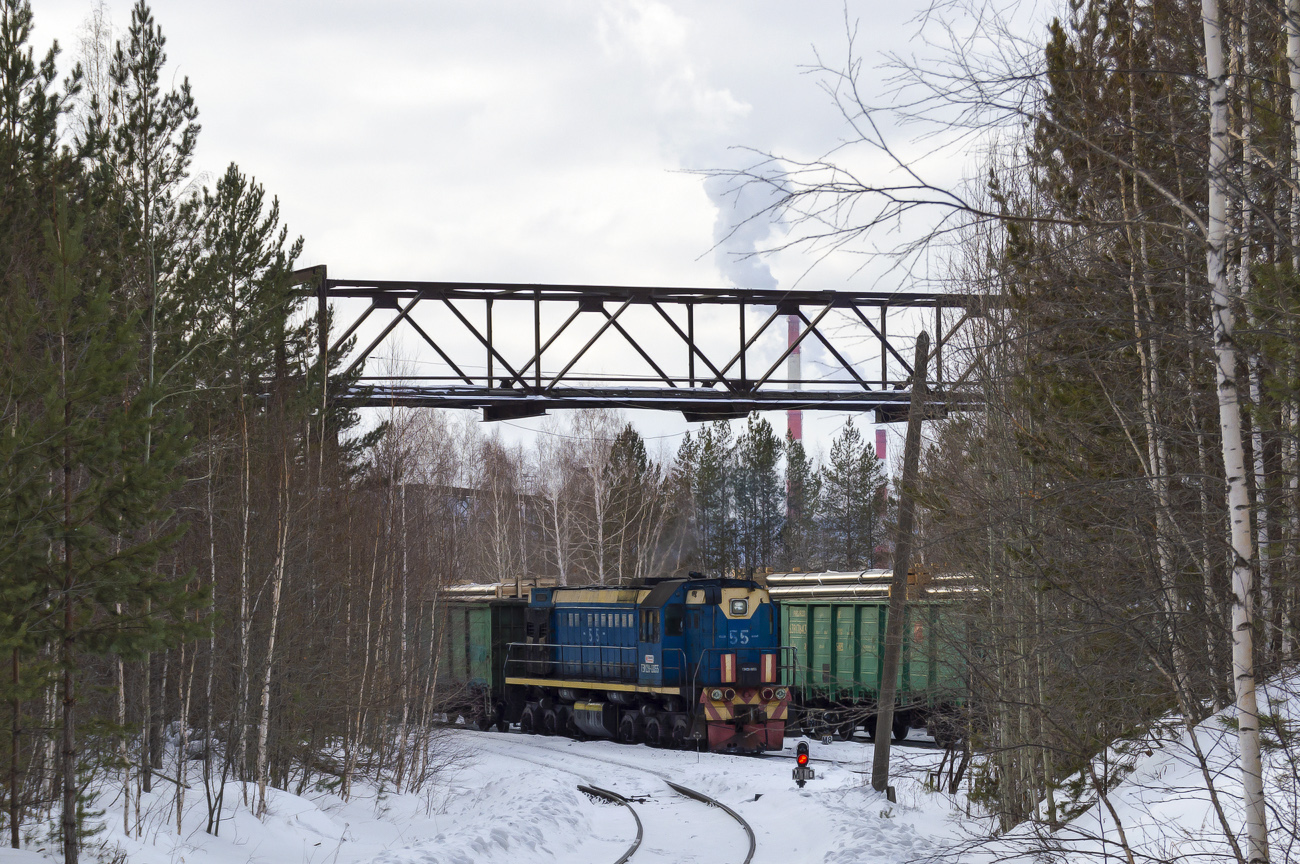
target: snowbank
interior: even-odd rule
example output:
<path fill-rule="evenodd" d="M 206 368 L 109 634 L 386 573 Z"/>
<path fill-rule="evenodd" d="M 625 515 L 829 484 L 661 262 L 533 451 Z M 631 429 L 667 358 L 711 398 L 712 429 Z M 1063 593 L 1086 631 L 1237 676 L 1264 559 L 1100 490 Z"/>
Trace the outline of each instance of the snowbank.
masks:
<path fill-rule="evenodd" d="M 925 782 L 942 755 L 934 750 L 895 747 L 893 773 L 899 803 L 891 803 L 868 787 L 872 745 L 864 740 L 810 745 L 818 778 L 799 790 L 791 779 L 792 758 L 734 757 L 460 729 L 448 733 L 462 755 L 422 793 L 401 793 L 360 784 L 347 802 L 329 788 L 310 789 L 301 796 L 271 789 L 266 816 L 255 817 L 239 783 L 227 783 L 225 815 L 217 837 L 207 833 L 206 797 L 197 776 L 192 779 L 178 833 L 173 785 L 161 781 L 141 803 L 140 832 L 124 830 L 120 790 L 108 783 L 95 806 L 105 811 L 87 858 L 133 864 L 506 864 L 614 861 L 628 846 L 636 829 L 626 809 L 578 793 L 578 783 L 593 783 L 635 798 L 647 835 L 633 862 L 731 861 L 743 857 L 744 834 L 718 810 L 676 797 L 663 782 L 666 777 L 717 798 L 744 816 L 758 837 L 755 864 L 1005 860 L 1054 853 L 1062 862 L 1124 857 L 1125 843 L 1138 860 L 1232 860 L 1215 801 L 1233 830 L 1241 823 L 1232 711 L 1225 711 L 1197 726 L 1195 738 L 1177 729 L 1151 735 L 1131 749 L 1131 773 L 1102 800 L 1077 801 L 1081 814 L 1054 832 L 1029 824 L 990 840 L 991 821 L 972 811 L 964 796 L 935 792 Z M 1272 861 L 1294 861 L 1300 781 L 1300 718 L 1299 677 L 1263 687 L 1260 704 L 1268 706 L 1266 780 L 1271 808 Z M 48 864 L 58 850 L 49 842 L 30 851 L 0 851 L 0 864 Z M 796 741 L 791 739 L 783 756 L 792 757 Z"/>

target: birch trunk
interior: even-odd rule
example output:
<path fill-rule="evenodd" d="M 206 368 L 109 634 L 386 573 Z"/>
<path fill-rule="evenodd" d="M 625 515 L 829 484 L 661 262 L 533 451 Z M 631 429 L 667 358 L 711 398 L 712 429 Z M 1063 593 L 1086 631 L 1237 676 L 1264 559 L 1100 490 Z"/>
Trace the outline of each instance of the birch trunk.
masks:
<path fill-rule="evenodd" d="M 1300 272 L 1300 0 L 1286 0 L 1287 57 L 1292 125 L 1292 148 L 1290 164 L 1291 184 L 1290 231 L 1291 235 L 1291 258 L 1293 270 Z"/>
<path fill-rule="evenodd" d="M 408 531 L 406 501 L 406 485 L 403 481 L 400 488 L 401 576 L 399 655 L 398 660 L 402 708 L 398 737 L 398 748 L 395 787 L 395 792 L 401 794 L 407 762 L 408 740 L 408 724 L 410 712 L 410 673 L 408 667 L 408 588 L 409 584 L 408 565 Z"/>
<path fill-rule="evenodd" d="M 209 814 L 206 829 L 207 833 L 215 833 L 214 813 L 214 796 L 212 786 L 213 734 L 214 726 L 213 697 L 216 657 L 216 627 L 211 628 L 209 638 L 205 688 L 205 703 L 203 779 Z M 215 533 L 215 517 L 213 448 L 210 444 L 208 452 L 207 498 L 209 543 L 208 547 L 209 557 L 210 598 L 209 615 L 215 616 L 217 571 Z M 214 440 L 209 428 L 209 442 Z"/>
<path fill-rule="evenodd" d="M 289 475 L 288 452 L 286 447 L 282 455 L 275 557 L 273 567 L 270 617 L 266 656 L 260 694 L 260 714 L 257 733 L 256 770 L 258 797 L 256 815 L 260 818 L 266 815 L 267 759 L 270 689 L 285 568 L 287 539 L 289 528 Z"/>
<path fill-rule="evenodd" d="M 242 473 L 240 489 L 240 512 L 241 534 L 239 553 L 239 616 L 238 639 L 238 701 L 235 707 L 235 722 L 238 728 L 238 742 L 234 754 L 227 754 L 227 761 L 234 759 L 240 780 L 246 779 L 247 723 L 250 684 L 249 667 L 251 616 L 251 607 L 249 595 L 249 539 L 251 516 L 250 485 L 251 481 L 250 449 L 247 410 L 241 397 L 241 443 Z M 244 803 L 248 804 L 246 786 L 244 792 Z"/>
<path fill-rule="evenodd" d="M 149 768 L 151 764 L 151 741 L 153 708 L 152 707 L 152 678 L 151 674 L 152 656 L 151 652 L 145 652 L 142 662 L 142 675 L 143 679 L 141 688 L 142 708 L 141 737 L 139 759 L 138 776 L 142 792 L 147 793 L 152 792 L 152 777 Z M 146 607 L 146 615 L 150 611 Z"/>
<path fill-rule="evenodd" d="M 75 636 L 73 551 L 70 539 L 73 535 L 72 502 L 73 471 L 71 449 L 72 404 L 68 394 L 68 348 L 65 339 L 61 338 L 61 366 L 60 395 L 64 398 L 63 487 L 64 510 L 63 519 L 63 630 L 61 635 L 62 693 L 61 755 L 62 804 L 61 825 L 64 864 L 77 864 L 79 851 L 76 772 L 78 755 L 75 732 L 75 708 L 77 703 L 74 678 Z"/>
<path fill-rule="evenodd" d="M 162 652 L 162 664 L 160 682 L 158 692 L 159 699 L 157 709 L 154 713 L 154 726 L 150 738 L 150 760 L 147 773 L 153 773 L 162 767 L 162 756 L 163 738 L 167 705 L 166 706 L 168 679 L 170 670 L 171 651 Z M 148 602 L 146 608 L 150 608 Z"/>
<path fill-rule="evenodd" d="M 1229 171 L 1228 101 L 1224 63 L 1224 41 L 1217 0 L 1201 0 L 1207 75 L 1210 87 L 1210 121 L 1208 181 L 1207 276 L 1212 289 L 1214 344 L 1223 457 L 1231 527 L 1233 608 L 1233 675 L 1237 709 L 1247 856 L 1251 864 L 1268 861 L 1266 822 L 1253 659 L 1253 625 L 1251 603 L 1253 540 L 1250 523 L 1250 501 L 1246 482 L 1239 397 L 1236 381 L 1236 351 L 1233 339 L 1234 318 L 1228 286 L 1225 254 L 1227 206 L 1230 182 Z"/>
<path fill-rule="evenodd" d="M 123 829 L 126 836 L 131 836 L 130 823 L 131 799 L 131 772 L 129 748 L 125 731 L 126 723 L 126 707 L 124 662 L 119 654 L 116 659 L 117 694 L 118 698 L 117 710 L 118 724 L 121 730 L 118 742 L 118 756 L 122 763 L 123 799 Z M 17 841 L 17 830 L 15 821 L 14 837 L 15 841 L 14 848 L 18 848 Z M 121 604 L 116 604 L 116 612 L 121 615 Z M 15 765 L 17 751 L 15 745 Z"/>
<path fill-rule="evenodd" d="M 341 786 L 341 795 L 345 801 L 349 800 L 352 780 L 361 747 L 368 714 L 368 703 L 367 696 L 371 673 L 372 645 L 371 632 L 374 619 L 373 610 L 375 587 L 378 574 L 383 516 L 376 520 L 375 545 L 366 604 L 364 637 L 361 641 L 360 647 L 364 655 L 358 698 L 354 715 L 350 749 L 345 755 L 344 775 Z"/>
<path fill-rule="evenodd" d="M 568 558 L 567 554 L 568 530 L 569 529 L 567 515 L 562 521 L 560 513 L 560 492 L 557 491 L 554 495 L 549 496 L 554 533 L 556 558 L 558 574 L 557 584 L 562 587 L 567 586 L 568 582 Z"/>
<path fill-rule="evenodd" d="M 9 797 L 8 806 L 11 848 L 17 849 L 21 847 L 20 831 L 21 817 L 21 809 L 19 777 L 19 761 L 22 712 L 19 694 L 20 676 L 20 656 L 19 649 L 15 647 L 11 653 L 11 670 L 13 693 L 11 704 L 12 715 L 11 730 L 11 745 L 8 784 Z M 120 658 L 118 662 L 120 673 L 121 665 Z M 124 819 L 129 806 L 124 811 Z M 126 781 L 129 783 L 129 772 Z"/>
<path fill-rule="evenodd" d="M 1252 149 L 1253 101 L 1249 19 L 1250 3 L 1245 3 L 1241 10 L 1241 32 L 1237 76 L 1242 93 L 1241 126 L 1241 187 L 1239 205 L 1239 229 L 1238 292 L 1252 329 L 1259 327 L 1256 315 L 1250 300 L 1251 282 L 1253 212 L 1249 200 L 1253 176 Z M 1264 629 L 1262 641 L 1266 652 L 1270 643 L 1271 599 L 1270 517 L 1266 493 L 1267 484 L 1263 436 L 1264 414 L 1261 385 L 1261 358 L 1256 350 L 1247 357 L 1249 380 L 1249 411 L 1252 447 L 1254 493 L 1256 502 L 1255 527 L 1262 607 L 1261 618 Z"/>
<path fill-rule="evenodd" d="M 190 702 L 192 694 L 193 676 L 198 647 L 190 652 L 188 671 L 185 667 L 186 646 L 183 642 L 179 648 L 180 654 L 177 675 L 177 692 L 179 719 L 179 728 L 176 773 L 176 824 L 178 837 L 183 834 L 184 795 L 186 789 L 188 759 L 187 748 L 188 742 Z"/>

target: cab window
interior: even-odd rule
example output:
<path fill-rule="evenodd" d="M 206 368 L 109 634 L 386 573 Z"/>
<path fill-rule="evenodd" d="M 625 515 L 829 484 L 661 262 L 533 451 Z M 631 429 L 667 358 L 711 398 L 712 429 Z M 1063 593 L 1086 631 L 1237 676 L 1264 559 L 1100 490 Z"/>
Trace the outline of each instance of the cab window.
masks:
<path fill-rule="evenodd" d="M 664 622 L 664 632 L 665 636 L 670 637 L 681 636 L 683 632 L 683 610 L 679 607 L 670 607 L 665 611 Z"/>
<path fill-rule="evenodd" d="M 656 610 L 641 610 L 640 633 L 640 639 L 644 642 L 655 642 L 659 641 L 659 612 Z"/>

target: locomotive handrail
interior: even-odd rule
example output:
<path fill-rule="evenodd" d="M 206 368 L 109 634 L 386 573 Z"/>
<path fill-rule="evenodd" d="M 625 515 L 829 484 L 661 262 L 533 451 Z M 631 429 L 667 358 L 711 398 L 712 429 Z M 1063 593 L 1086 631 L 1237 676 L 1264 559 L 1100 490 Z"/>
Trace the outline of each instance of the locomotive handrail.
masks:
<path fill-rule="evenodd" d="M 683 686 L 685 682 L 685 677 L 689 664 L 687 661 L 684 649 L 678 648 L 662 648 L 661 644 L 661 649 L 664 655 L 664 659 L 662 665 L 661 680 L 668 669 L 667 658 L 670 653 L 676 655 L 678 663 L 673 667 L 677 674 L 677 686 Z"/>
<path fill-rule="evenodd" d="M 616 652 L 616 656 L 622 656 L 631 651 L 632 662 L 626 662 L 619 660 L 607 661 L 602 658 L 596 662 L 605 665 L 610 665 L 620 672 L 631 673 L 615 675 L 620 680 L 635 680 L 637 669 L 636 656 L 638 650 L 636 646 L 617 646 L 574 643 L 532 643 L 512 642 L 506 644 L 506 655 L 503 665 L 503 671 L 508 677 L 512 665 L 523 666 L 525 671 L 532 671 L 532 667 L 563 664 L 571 661 L 560 660 L 556 655 L 559 649 L 578 649 Z M 512 656 L 513 649 L 533 650 L 548 655 L 544 657 L 524 657 Z M 578 660 L 579 665 L 586 661 Z"/>
<path fill-rule="evenodd" d="M 633 662 L 607 661 L 602 658 L 596 662 L 631 674 L 616 676 L 617 680 L 637 680 L 639 671 L 636 659 L 639 653 L 639 646 L 613 646 L 576 643 L 530 643 L 512 642 L 506 644 L 506 656 L 503 663 L 503 677 L 510 676 L 512 663 L 517 669 L 522 666 L 525 672 L 531 668 L 552 665 L 560 665 L 570 662 L 556 658 L 556 649 L 573 649 L 611 651 L 624 655 L 631 651 Z M 671 670 L 677 672 L 679 684 L 683 683 L 690 666 L 682 648 L 665 648 L 661 646 L 663 674 Z M 546 657 L 536 658 L 512 656 L 512 649 L 545 649 Z M 677 662 L 671 665 L 667 663 L 668 656 L 674 656 Z M 588 661 L 579 660 L 577 666 Z"/>

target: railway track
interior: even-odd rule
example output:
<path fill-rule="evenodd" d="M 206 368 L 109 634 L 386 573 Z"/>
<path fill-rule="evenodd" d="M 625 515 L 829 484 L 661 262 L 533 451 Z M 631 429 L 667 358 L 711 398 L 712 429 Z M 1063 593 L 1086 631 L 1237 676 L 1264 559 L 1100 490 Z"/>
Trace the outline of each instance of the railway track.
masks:
<path fill-rule="evenodd" d="M 583 793 L 622 806 L 628 810 L 635 824 L 635 837 L 623 854 L 615 860 L 615 864 L 637 864 L 705 862 L 720 864 L 733 860 L 750 864 L 756 849 L 756 837 L 752 828 L 740 814 L 717 799 L 675 782 L 670 774 L 620 760 L 612 760 L 580 753 L 562 752 L 539 741 L 512 737 L 509 743 L 487 733 L 476 733 L 483 738 L 479 746 L 537 765 L 561 771 L 582 780 L 576 787 Z M 723 814 L 737 827 L 734 858 L 720 857 L 711 842 L 721 828 L 717 819 L 701 809 L 698 804 Z M 596 773 L 574 765 L 574 759 L 600 768 Z M 612 781 L 625 788 L 626 793 L 604 788 Z M 611 767 L 622 777 L 609 777 Z M 640 776 L 627 777 L 628 770 Z"/>
<path fill-rule="evenodd" d="M 636 825 L 636 837 L 628 849 L 613 864 L 625 864 L 630 860 L 642 843 L 643 837 L 643 825 L 638 813 L 629 800 L 613 791 L 591 786 L 579 785 L 578 789 L 586 794 L 622 805 L 630 811 Z M 672 782 L 668 780 L 668 784 L 675 792 L 697 801 L 723 810 L 735 820 L 746 833 L 749 843 L 748 851 L 741 864 L 750 864 L 756 848 L 756 839 L 751 827 L 739 814 L 719 801 L 704 794 Z"/>

